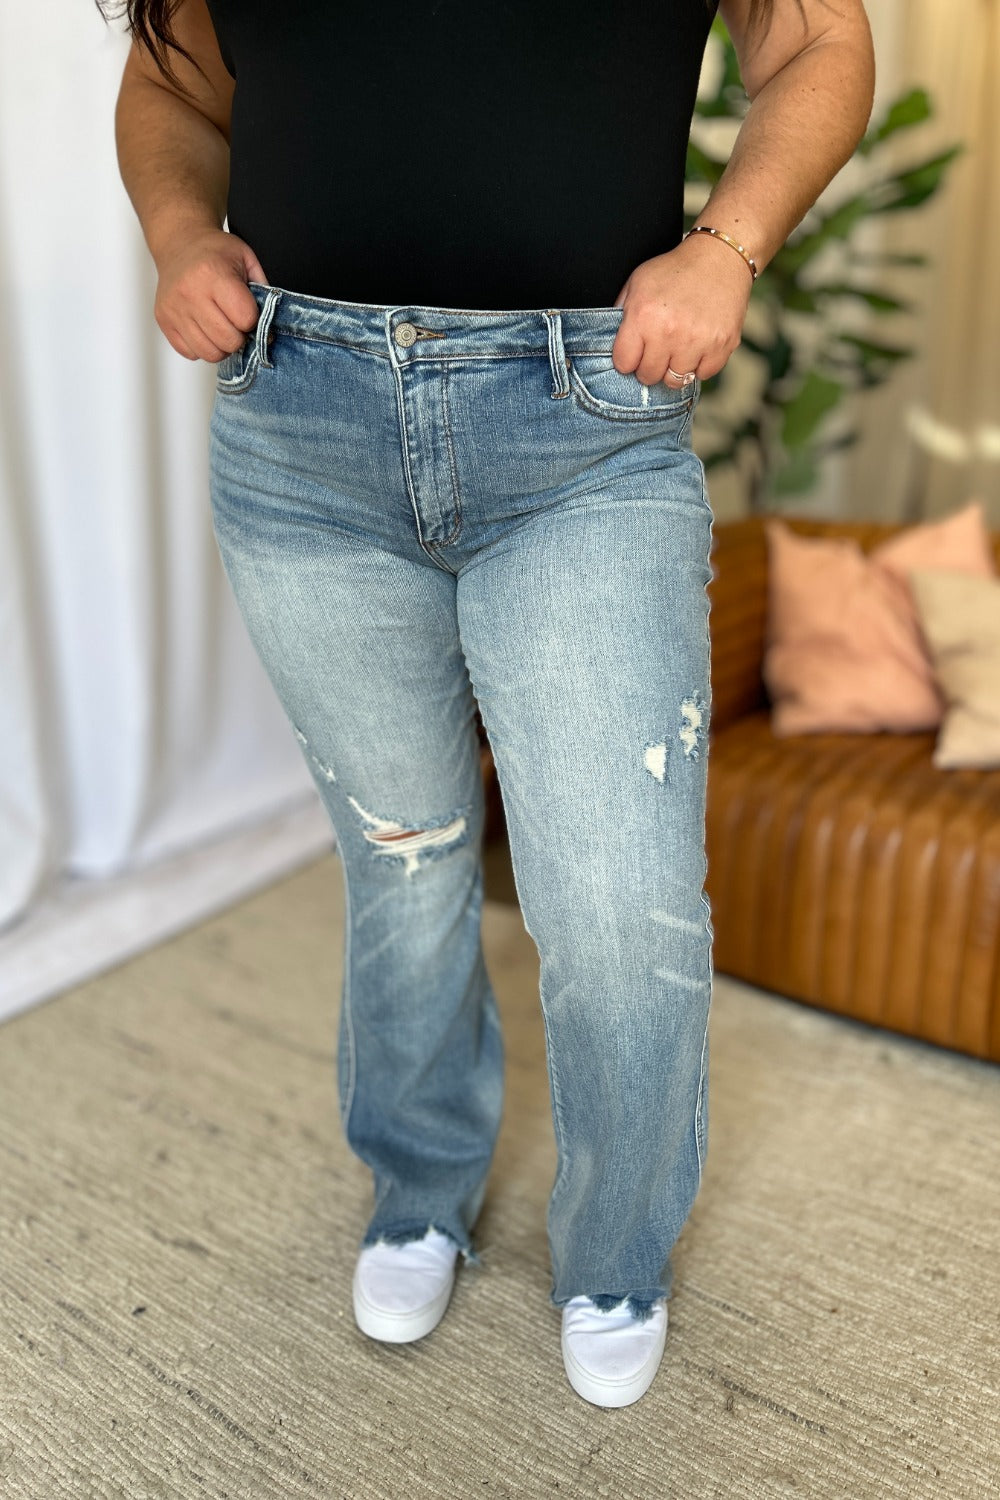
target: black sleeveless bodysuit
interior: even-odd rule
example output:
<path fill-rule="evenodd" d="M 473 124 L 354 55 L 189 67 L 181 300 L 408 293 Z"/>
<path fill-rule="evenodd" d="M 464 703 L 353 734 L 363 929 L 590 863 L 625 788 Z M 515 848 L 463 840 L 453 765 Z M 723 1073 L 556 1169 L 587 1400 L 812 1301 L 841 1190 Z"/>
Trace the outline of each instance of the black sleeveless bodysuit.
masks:
<path fill-rule="evenodd" d="M 207 0 L 223 57 L 236 82 L 232 114 L 228 226 L 258 254 L 270 284 L 313 295 L 358 302 L 491 310 L 610 306 L 635 265 L 676 245 L 681 237 L 685 156 L 701 62 L 717 0 L 396 0 L 348 5 L 331 0 Z"/>

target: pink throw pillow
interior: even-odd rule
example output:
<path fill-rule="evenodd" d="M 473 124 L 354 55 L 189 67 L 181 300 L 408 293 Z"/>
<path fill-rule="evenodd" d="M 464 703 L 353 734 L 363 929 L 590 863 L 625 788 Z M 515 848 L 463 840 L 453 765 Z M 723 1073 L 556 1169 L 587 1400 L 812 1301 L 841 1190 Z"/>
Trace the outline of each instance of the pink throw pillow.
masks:
<path fill-rule="evenodd" d="M 996 577 L 992 545 L 980 502 L 973 502 L 945 519 L 906 528 L 866 553 L 853 538 L 804 537 L 773 516 L 765 522 L 769 555 L 768 625 L 762 674 L 772 703 L 771 727 L 777 736 L 822 732 L 911 732 L 936 728 L 942 723 L 945 707 L 907 576 L 912 568 L 944 568 L 984 577 Z"/>

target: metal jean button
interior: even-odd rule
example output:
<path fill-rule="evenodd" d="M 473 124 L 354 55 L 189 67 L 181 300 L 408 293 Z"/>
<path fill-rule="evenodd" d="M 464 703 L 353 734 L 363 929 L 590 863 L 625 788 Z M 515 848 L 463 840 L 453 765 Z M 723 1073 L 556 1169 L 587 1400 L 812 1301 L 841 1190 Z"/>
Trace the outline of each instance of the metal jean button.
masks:
<path fill-rule="evenodd" d="M 394 338 L 397 344 L 407 348 L 413 345 L 417 337 L 417 331 L 414 325 L 408 322 L 403 322 L 394 330 Z"/>

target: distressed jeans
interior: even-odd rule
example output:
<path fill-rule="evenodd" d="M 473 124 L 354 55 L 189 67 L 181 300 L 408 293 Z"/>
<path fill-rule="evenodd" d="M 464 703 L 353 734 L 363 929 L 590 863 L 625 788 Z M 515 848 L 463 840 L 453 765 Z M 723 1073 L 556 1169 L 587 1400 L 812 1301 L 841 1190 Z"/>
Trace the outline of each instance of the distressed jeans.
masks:
<path fill-rule="evenodd" d="M 490 311 L 340 302 L 250 283 L 261 313 L 242 349 L 219 364 L 210 438 L 212 520 L 223 564 L 257 653 L 280 699 L 333 826 L 346 884 L 346 938 L 337 1061 L 340 1113 L 348 1146 L 373 1172 L 374 1211 L 360 1244 L 420 1238 L 432 1223 L 478 1265 L 472 1238 L 502 1118 L 504 1052 L 499 1013 L 481 947 L 483 792 L 475 714 L 477 704 L 493 750 L 523 921 L 539 952 L 541 1005 L 558 1162 L 547 1219 L 555 1307 L 582 1293 L 604 1308 L 628 1298 L 640 1319 L 671 1287 L 670 1255 L 700 1187 L 706 1150 L 713 924 L 706 889 L 705 819 L 710 690 L 709 596 L 712 514 L 689 435 L 698 385 L 679 391 L 617 372 L 610 357 L 622 309 Z"/>

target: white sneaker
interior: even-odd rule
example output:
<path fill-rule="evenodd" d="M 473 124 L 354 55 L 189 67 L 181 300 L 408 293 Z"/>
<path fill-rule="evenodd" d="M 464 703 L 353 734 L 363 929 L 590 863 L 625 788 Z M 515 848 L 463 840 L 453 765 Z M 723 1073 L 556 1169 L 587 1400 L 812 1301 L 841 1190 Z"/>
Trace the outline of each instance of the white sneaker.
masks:
<path fill-rule="evenodd" d="M 563 1309 L 561 1343 L 566 1374 L 573 1389 L 587 1401 L 603 1407 L 622 1407 L 637 1401 L 650 1386 L 659 1366 L 665 1343 L 668 1320 L 666 1299 L 656 1301 L 649 1317 L 644 1323 L 631 1314 L 626 1300 L 606 1313 L 599 1310 L 586 1295 L 573 1298 Z"/>
<path fill-rule="evenodd" d="M 353 1280 L 353 1303 L 357 1326 L 368 1336 L 385 1342 L 402 1343 L 417 1340 L 432 1331 L 440 1321 L 448 1305 L 454 1285 L 458 1246 L 447 1236 L 431 1228 L 422 1240 L 396 1245 L 383 1242 L 361 1249 Z"/>

